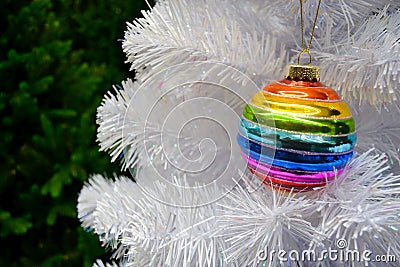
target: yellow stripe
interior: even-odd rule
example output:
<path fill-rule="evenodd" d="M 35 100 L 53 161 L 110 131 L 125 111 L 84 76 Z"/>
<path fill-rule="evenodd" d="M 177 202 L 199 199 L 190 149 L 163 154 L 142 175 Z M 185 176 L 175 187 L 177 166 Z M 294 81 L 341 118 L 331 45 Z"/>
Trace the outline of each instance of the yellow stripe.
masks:
<path fill-rule="evenodd" d="M 257 92 L 253 97 L 251 101 L 252 104 L 258 107 L 266 110 L 272 113 L 276 113 L 294 116 L 299 117 L 310 117 L 332 119 L 343 119 L 352 117 L 350 110 L 344 101 L 337 102 L 320 102 L 311 100 L 288 98 L 286 97 L 276 96 L 262 92 Z"/>

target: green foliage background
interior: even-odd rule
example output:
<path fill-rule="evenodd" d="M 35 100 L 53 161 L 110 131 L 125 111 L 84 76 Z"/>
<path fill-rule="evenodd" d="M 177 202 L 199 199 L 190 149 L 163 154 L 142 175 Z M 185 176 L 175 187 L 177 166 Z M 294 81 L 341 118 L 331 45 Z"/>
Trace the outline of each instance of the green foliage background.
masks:
<path fill-rule="evenodd" d="M 121 0 L 107 1 L 53 0 L 20 1 L 2 0 L 0 4 L 0 19 L 3 30 L 0 39 L 0 192 L 2 199 L 0 206 L 0 235 L 2 246 L 0 260 L 0 266 L 91 266 L 95 258 L 108 258 L 95 235 L 84 232 L 77 218 L 76 205 L 78 194 L 91 173 L 101 173 L 111 175 L 120 167 L 110 164 L 108 155 L 97 151 L 95 115 L 104 93 L 112 87 L 133 74 L 128 72 L 129 66 L 124 64 L 125 58 L 118 39 L 123 38 L 126 22 L 140 16 L 140 10 L 147 8 L 144 0 L 129 1 Z"/>

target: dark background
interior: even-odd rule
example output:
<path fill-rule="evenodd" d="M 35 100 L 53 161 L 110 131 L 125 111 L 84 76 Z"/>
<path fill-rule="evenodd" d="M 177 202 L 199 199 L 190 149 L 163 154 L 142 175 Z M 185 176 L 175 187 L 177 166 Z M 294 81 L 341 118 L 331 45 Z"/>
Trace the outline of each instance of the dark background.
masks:
<path fill-rule="evenodd" d="M 108 259 L 111 254 L 101 247 L 97 237 L 81 228 L 76 209 L 78 194 L 84 183 L 93 172 L 111 176 L 119 171 L 119 165 L 110 163 L 108 154 L 98 152 L 96 141 L 96 109 L 105 93 L 124 79 L 135 76 L 129 69 L 119 39 L 123 39 L 126 23 L 141 15 L 139 10 L 148 8 L 144 0 L 129 1 L 123 0 L 105 1 L 75 0 L 49 0 L 23 1 L 1 0 L 0 5 L 0 19 L 3 30 L 0 36 L 0 185 L 1 196 L 0 213 L 1 242 L 0 266 L 91 266 L 95 258 Z"/>

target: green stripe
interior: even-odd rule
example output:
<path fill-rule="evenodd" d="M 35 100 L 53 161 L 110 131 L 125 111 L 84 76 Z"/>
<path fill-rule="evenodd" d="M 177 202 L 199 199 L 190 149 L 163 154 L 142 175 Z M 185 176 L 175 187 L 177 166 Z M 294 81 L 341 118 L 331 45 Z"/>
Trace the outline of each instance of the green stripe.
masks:
<path fill-rule="evenodd" d="M 354 118 L 349 118 L 340 120 L 336 120 L 328 119 L 330 120 L 318 119 L 302 118 L 288 115 L 273 113 L 267 111 L 253 106 L 246 105 L 243 112 L 243 116 L 249 120 L 260 124 L 265 126 L 272 127 L 284 130 L 293 131 L 302 133 L 321 134 L 332 135 L 347 134 L 355 132 L 355 127 Z"/>

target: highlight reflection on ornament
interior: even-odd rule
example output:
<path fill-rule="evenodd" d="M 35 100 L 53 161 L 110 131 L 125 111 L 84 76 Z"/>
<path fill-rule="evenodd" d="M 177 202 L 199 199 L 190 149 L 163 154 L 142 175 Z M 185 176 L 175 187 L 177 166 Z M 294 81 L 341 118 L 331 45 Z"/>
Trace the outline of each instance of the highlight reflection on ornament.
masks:
<path fill-rule="evenodd" d="M 242 117 L 239 123 L 239 133 L 237 139 L 242 151 L 242 155 L 247 161 L 249 170 L 266 183 L 282 189 L 300 191 L 322 186 L 333 179 L 335 175 L 341 172 L 353 154 L 356 138 L 354 119 L 347 105 L 334 90 L 319 82 L 319 66 L 289 65 L 285 79 L 267 85 L 262 91 L 255 94 L 249 104 L 245 106 Z"/>

